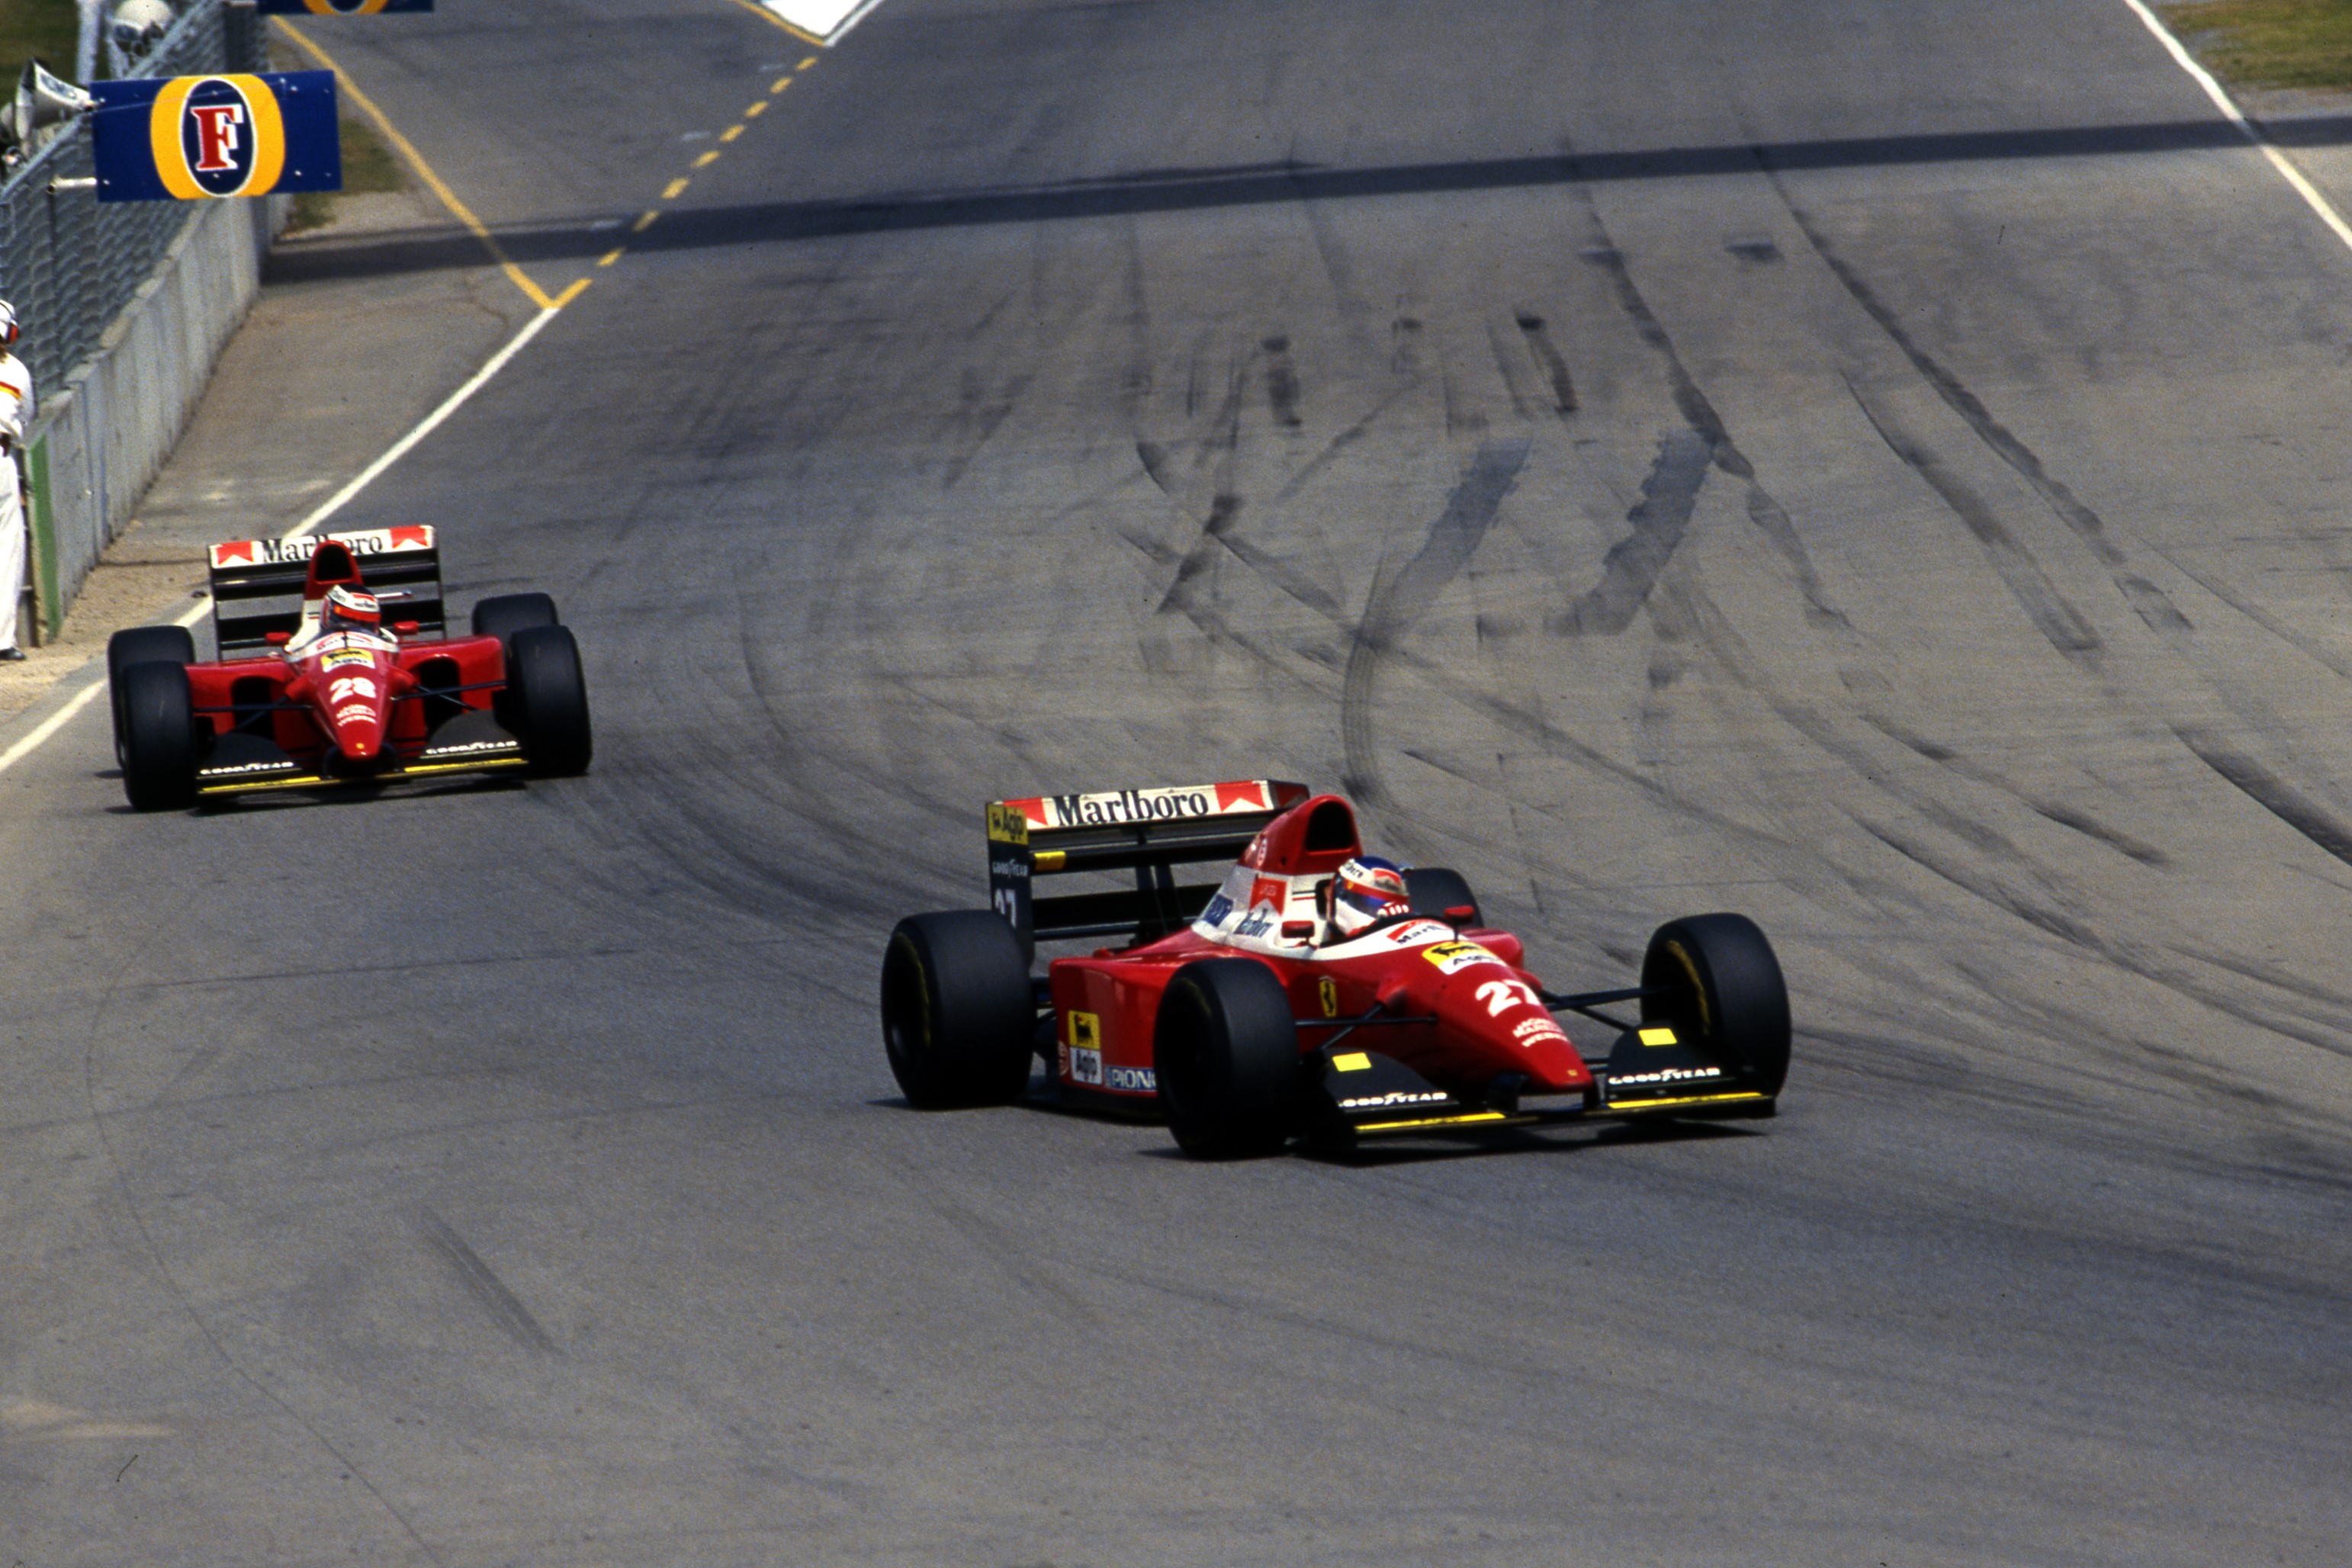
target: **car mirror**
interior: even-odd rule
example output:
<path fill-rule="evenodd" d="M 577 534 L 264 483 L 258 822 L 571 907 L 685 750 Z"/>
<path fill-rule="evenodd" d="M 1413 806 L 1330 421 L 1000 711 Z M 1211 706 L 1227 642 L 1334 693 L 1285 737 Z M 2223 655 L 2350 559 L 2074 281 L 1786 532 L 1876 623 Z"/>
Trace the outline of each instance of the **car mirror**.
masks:
<path fill-rule="evenodd" d="M 291 634 L 281 630 L 272 630 L 265 634 L 265 641 L 272 647 L 283 647 L 290 641 Z"/>
<path fill-rule="evenodd" d="M 1477 912 L 1475 906 L 1467 905 L 1448 907 L 1444 912 L 1444 917 L 1448 922 L 1459 925 L 1471 921 L 1476 918 Z"/>
<path fill-rule="evenodd" d="M 403 620 L 394 623 L 394 630 L 400 635 L 408 636 L 415 634 L 421 630 L 421 623 L 415 620 Z"/>

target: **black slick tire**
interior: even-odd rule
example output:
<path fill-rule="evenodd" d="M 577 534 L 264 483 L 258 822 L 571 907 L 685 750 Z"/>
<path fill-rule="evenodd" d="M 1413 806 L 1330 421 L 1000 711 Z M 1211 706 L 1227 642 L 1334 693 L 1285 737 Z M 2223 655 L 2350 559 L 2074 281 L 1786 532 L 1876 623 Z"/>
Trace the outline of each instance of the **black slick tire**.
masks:
<path fill-rule="evenodd" d="M 551 596 L 540 591 L 491 596 L 476 603 L 471 613 L 471 629 L 475 636 L 496 636 L 503 640 L 528 627 L 562 624 Z"/>
<path fill-rule="evenodd" d="M 1443 868 L 1412 868 L 1404 872 L 1412 913 L 1418 917 L 1446 921 L 1458 926 L 1479 926 L 1484 924 L 1479 904 L 1466 879 L 1454 870 Z M 1466 909 L 1470 911 L 1466 919 L 1450 919 L 1447 910 Z"/>
<path fill-rule="evenodd" d="M 167 660 L 151 660 L 131 665 L 123 670 L 117 685 L 122 727 L 124 786 L 131 806 L 141 812 L 185 807 L 195 801 L 197 748 L 190 683 L 185 665 Z"/>
<path fill-rule="evenodd" d="M 1011 924 L 992 910 L 959 910 L 914 915 L 898 922 L 886 950 L 881 976 L 881 1009 L 885 1043 L 891 1069 L 908 1102 L 919 1110 L 939 1110 L 1007 1103 L 1021 1097 L 1028 1083 L 1037 1015 L 1027 963 Z"/>
<path fill-rule="evenodd" d="M 500 716 L 520 739 L 530 771 L 539 776 L 568 776 L 585 773 L 593 757 L 593 740 L 583 670 L 577 647 L 570 630 L 561 626 L 535 626 L 518 630 L 508 642 L 507 687 Z"/>
<path fill-rule="evenodd" d="M 1277 1152 L 1300 1128 L 1303 1070 L 1294 1015 L 1282 984 L 1266 966 L 1250 959 L 1205 959 L 1185 965 L 1170 980 L 1155 1018 L 1154 1065 L 1160 1104 L 1176 1142 L 1187 1156 L 1212 1161 L 1259 1157 Z"/>
<path fill-rule="evenodd" d="M 1641 1003 L 1643 1021 L 1669 1025 L 1689 1044 L 1738 1079 L 1740 1088 L 1775 1097 L 1781 1091 L 1790 1064 L 1791 1024 L 1784 976 L 1768 940 L 1753 921 L 1737 913 L 1714 913 L 1677 919 L 1659 927 L 1646 948 L 1640 984 L 1654 993 Z"/>
<path fill-rule="evenodd" d="M 147 626 L 117 630 L 108 640 L 107 658 L 115 753 L 119 765 L 124 762 L 122 675 L 131 665 L 153 661 L 174 662 L 184 667 L 194 661 L 194 637 L 188 628 L 176 626 Z"/>

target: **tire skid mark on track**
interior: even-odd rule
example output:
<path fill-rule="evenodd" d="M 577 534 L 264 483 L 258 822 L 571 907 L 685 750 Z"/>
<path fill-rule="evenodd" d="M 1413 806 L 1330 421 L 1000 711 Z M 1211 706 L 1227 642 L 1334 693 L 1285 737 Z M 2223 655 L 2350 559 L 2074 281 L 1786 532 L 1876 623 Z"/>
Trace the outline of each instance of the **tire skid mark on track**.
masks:
<path fill-rule="evenodd" d="M 1759 481 L 1752 464 L 1733 440 L 1720 416 L 1688 369 L 1672 338 L 1639 289 L 1624 256 L 1607 229 L 1590 185 L 1579 184 L 1575 190 L 1595 240 L 1582 254 L 1609 275 L 1620 306 L 1640 338 L 1664 364 L 1675 404 L 1691 429 L 1707 443 L 1715 466 L 1747 486 L 1749 518 L 1786 562 L 1804 596 L 1810 622 L 1847 630 L 1847 618 L 1828 598 L 1809 553 L 1785 510 Z"/>
<path fill-rule="evenodd" d="M 2040 892 L 2024 894 L 1992 872 L 1972 870 L 1918 838 L 1843 803 L 1838 809 L 1880 844 L 1960 890 L 1992 905 L 2086 955 L 2169 990 L 2227 1017 L 2332 1054 L 2352 1055 L 2341 1041 L 2352 1017 L 2265 1006 L 2185 973 L 2151 942 L 2104 936 L 2092 927 L 2092 907 L 2006 837 L 1895 781 L 1894 774 L 1852 747 L 1811 707 L 1782 699 L 1712 605 L 1697 595 L 1692 618 L 1703 630 L 1702 641 L 1741 686 L 1759 691 L 1785 722 L 1878 790 L 1908 806 L 1962 843 L 2028 873 Z M 2123 1071 L 2150 1071 L 2147 1041 L 2106 1035 L 2103 1019 L 2074 1020 L 2067 1036 L 2111 1058 Z M 1867 899 L 1874 896 L 1857 877 L 1852 889 Z M 1888 975 L 1917 986 L 1922 975 Z M 2158 1076 L 2177 1077 L 2173 1068 L 2158 1066 Z M 1675 597 L 1692 598 L 1685 588 Z"/>
<path fill-rule="evenodd" d="M 2338 820 L 2252 758 L 2234 749 L 2199 727 L 2176 723 L 2171 728 L 2182 743 L 2211 770 L 2274 816 L 2337 860 L 2352 866 L 2352 826 Z"/>
<path fill-rule="evenodd" d="M 2078 807 L 2022 788 L 1992 770 L 1968 760 L 1951 748 L 1920 735 L 1897 720 L 1876 710 L 1864 710 L 1859 719 L 1923 758 L 1973 782 L 2002 791 L 2017 799 L 2045 818 L 2081 834 L 2142 864 L 2159 868 L 2170 865 L 2170 857 L 2163 850 L 2096 818 Z"/>
<path fill-rule="evenodd" d="M 1014 410 L 1033 378 L 1029 372 L 1011 374 L 992 387 L 986 376 L 976 368 L 967 367 L 961 392 L 961 405 L 950 420 L 951 425 L 967 432 L 966 438 L 958 444 L 943 470 L 940 488 L 952 489 L 974 459 Z"/>
<path fill-rule="evenodd" d="M 1930 447 L 1895 423 L 1892 415 L 1849 377 L 1843 379 L 1853 402 L 1890 451 L 1925 482 L 1979 542 L 2020 607 L 2049 645 L 2070 660 L 2093 670 L 2098 668 L 2104 642 L 2085 616 L 2061 593 L 2026 547 L 2018 542 L 1984 500 Z"/>
<path fill-rule="evenodd" d="M 1515 354 L 1503 327 L 1489 321 L 1484 330 L 1496 371 L 1502 381 L 1515 416 L 1523 424 L 1531 422 L 1538 417 L 1538 400 L 1522 383 L 1527 372 L 1517 363 L 1518 355 Z"/>
<path fill-rule="evenodd" d="M 1838 252 L 1774 168 L 1764 166 L 1777 196 L 1820 259 L 1864 314 L 1907 360 L 1921 378 L 2000 460 L 2017 474 L 2088 549 L 2137 616 L 2223 705 L 2259 732 L 2281 738 L 2287 732 L 2265 703 L 2201 655 L 2194 624 L 2168 593 L 2131 567 L 2130 558 L 2099 517 L 1949 369 L 1922 347 L 1870 285 Z M 2210 742 L 2231 761 L 2213 770 L 2336 858 L 2352 864 L 2338 846 L 2352 847 L 2352 831 L 2271 772 L 2215 741 Z M 2339 676 L 2352 674 L 2352 665 L 2285 626 L 2269 614 L 2160 549 L 2152 552 L 2259 627 Z M 1849 375 L 1846 383 L 1857 404 L 1897 456 L 1906 458 L 1905 444 L 1932 460 L 1932 451 L 1903 436 L 1883 405 L 1868 398 Z M 1979 499 L 1955 476 L 1920 468 L 1921 474 L 1976 531 L 1979 521 L 1962 510 L 1961 497 Z M 2047 617 L 2054 609 L 2089 632 L 2088 620 L 2053 587 L 2053 605 L 2042 611 L 2021 596 L 2019 602 L 2056 647 Z M 2015 594 L 2021 584 L 2036 595 L 2048 581 L 2038 566 L 2013 574 L 1995 557 Z M 2186 731 L 2206 733 L 2201 725 L 2177 723 L 2168 710 L 2164 721 L 2195 751 Z M 2159 710 L 2178 710 L 2170 692 L 2155 695 Z M 2095 668 L 2096 651 L 2085 650 L 2077 661 Z M 2117 689 L 2117 702 L 2131 707 L 2131 700 Z M 2011 540 L 2022 563 L 2032 558 Z M 2000 527 L 1987 509 L 1980 521 Z"/>
<path fill-rule="evenodd" d="M 561 1355 L 561 1348 L 514 1292 L 447 1221 L 427 1206 L 420 1212 L 420 1232 L 425 1247 L 449 1268 L 464 1289 L 485 1310 L 498 1328 L 525 1349 L 545 1355 Z"/>
<path fill-rule="evenodd" d="M 1759 147 L 1758 162 L 1785 209 L 1817 256 L 1859 307 L 1910 363 L 1921 378 L 1998 458 L 2020 477 L 2106 568 L 2119 593 L 2149 624 L 2174 623 L 2186 629 L 2189 624 L 2161 588 L 2132 571 L 2127 554 L 2109 535 L 2103 519 L 2045 468 L 2039 456 L 2002 423 L 1954 373 L 1927 352 L 1855 268 L 1843 258 L 1797 200 L 1780 173 Z"/>
<path fill-rule="evenodd" d="M 1354 637 L 1343 677 L 1341 717 L 1345 787 L 1361 803 L 1379 808 L 1391 803 L 1376 752 L 1372 710 L 1379 667 L 1472 559 L 1527 461 L 1533 443 L 1525 437 L 1483 444 L 1417 552 L 1394 574 L 1378 574 Z"/>
<path fill-rule="evenodd" d="M 361 1464 L 286 1396 L 233 1354 L 174 1272 L 133 1187 L 123 1148 L 119 1146 L 110 1123 L 115 1114 L 100 1110 L 96 1070 L 102 1021 L 118 995 L 119 982 L 110 982 L 91 1011 L 88 1036 L 82 1050 L 82 1094 L 89 1124 L 97 1136 L 111 1182 L 139 1241 L 131 1261 L 150 1268 L 173 1303 L 223 1366 L 262 1400 L 281 1414 L 362 1488 L 419 1553 L 437 1568 L 446 1568 L 447 1560 L 424 1536 L 406 1511 L 394 1503 Z"/>
<path fill-rule="evenodd" d="M 1672 431 L 1659 440 L 1657 455 L 1641 487 L 1641 498 L 1626 514 L 1630 533 L 1610 548 L 1604 558 L 1601 580 L 1550 623 L 1552 631 L 1569 637 L 1622 634 L 1649 598 L 1658 577 L 1680 547 L 1714 455 L 1708 440 L 1696 430 Z"/>
<path fill-rule="evenodd" d="M 2042 904 L 1989 877 L 1968 870 L 1914 837 L 1873 818 L 1850 805 L 1840 808 L 1857 826 L 1892 851 L 1951 885 L 2073 946 L 2096 952 L 2103 945 L 2093 931 L 2072 916 Z"/>
<path fill-rule="evenodd" d="M 1276 426 L 1295 430 L 1305 424 L 1300 411 L 1301 389 L 1287 335 L 1276 334 L 1263 339 L 1260 346 L 1265 354 L 1265 382 L 1269 411 Z"/>
<path fill-rule="evenodd" d="M 1579 402 L 1568 362 L 1551 339 L 1545 318 L 1524 309 L 1514 311 L 1514 322 L 1521 332 L 1528 351 L 1545 374 L 1553 395 L 1553 412 L 1564 420 L 1578 412 Z"/>

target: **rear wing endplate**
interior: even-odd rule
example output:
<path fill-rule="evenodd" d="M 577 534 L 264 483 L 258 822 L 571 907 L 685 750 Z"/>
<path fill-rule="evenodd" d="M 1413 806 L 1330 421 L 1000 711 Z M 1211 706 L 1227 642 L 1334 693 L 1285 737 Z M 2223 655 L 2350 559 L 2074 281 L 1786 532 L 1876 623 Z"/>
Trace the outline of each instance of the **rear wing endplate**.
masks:
<path fill-rule="evenodd" d="M 1039 941 L 1118 936 L 1131 943 L 1158 940 L 1197 917 L 1221 883 L 1178 885 L 1172 869 L 1178 865 L 1235 861 L 1267 822 L 1309 796 L 1306 785 L 1276 780 L 1244 780 L 1193 786 L 1163 787 L 999 801 L 986 807 L 992 906 L 1013 925 L 1027 952 Z M 1039 877 L 1128 869 L 1134 870 L 1134 888 L 1042 897 L 1034 889 Z"/>
<path fill-rule="evenodd" d="M 266 651 L 270 631 L 298 631 L 305 611 L 304 596 L 312 555 L 325 540 L 348 548 L 369 591 L 403 595 L 387 606 L 386 620 L 416 621 L 422 633 L 441 634 L 446 628 L 437 542 L 433 527 L 418 525 L 295 538 L 226 542 L 210 547 L 210 584 L 219 657 L 225 659 Z"/>

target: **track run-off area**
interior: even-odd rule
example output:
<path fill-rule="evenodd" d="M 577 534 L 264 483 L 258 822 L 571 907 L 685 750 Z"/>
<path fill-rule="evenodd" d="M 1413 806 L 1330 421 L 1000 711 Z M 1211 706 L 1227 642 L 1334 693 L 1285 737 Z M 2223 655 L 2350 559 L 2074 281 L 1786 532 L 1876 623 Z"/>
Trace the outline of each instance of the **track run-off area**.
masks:
<path fill-rule="evenodd" d="M 2352 254 L 2324 216 L 2352 187 L 2336 119 L 2236 128 L 2125 0 L 1718 4 L 888 0 L 826 51 L 729 0 L 445 0 L 436 16 L 302 22 L 559 312 L 335 517 L 333 527 L 437 523 L 453 600 L 547 588 L 585 655 L 598 749 L 587 777 L 132 816 L 94 701 L 0 780 L 0 1564 L 770 1564 L 2342 1563 L 2351 1547 L 2352 984 L 2340 963 L 2352 891 Z M 1051 792 L 1269 775 L 1348 792 L 1377 851 L 1460 869 L 1552 986 L 1619 985 L 1661 919 L 1736 909 L 1770 933 L 1793 991 L 1796 1062 L 1776 1121 L 1670 1133 L 1580 1131 L 1221 1165 L 1183 1161 L 1160 1129 L 1023 1109 L 922 1115 L 899 1102 L 875 1017 L 882 942 L 901 914 L 985 902 L 982 803 Z M 484 239 L 457 226 L 367 236 L 305 266 L 358 279 L 482 265 Z"/>

